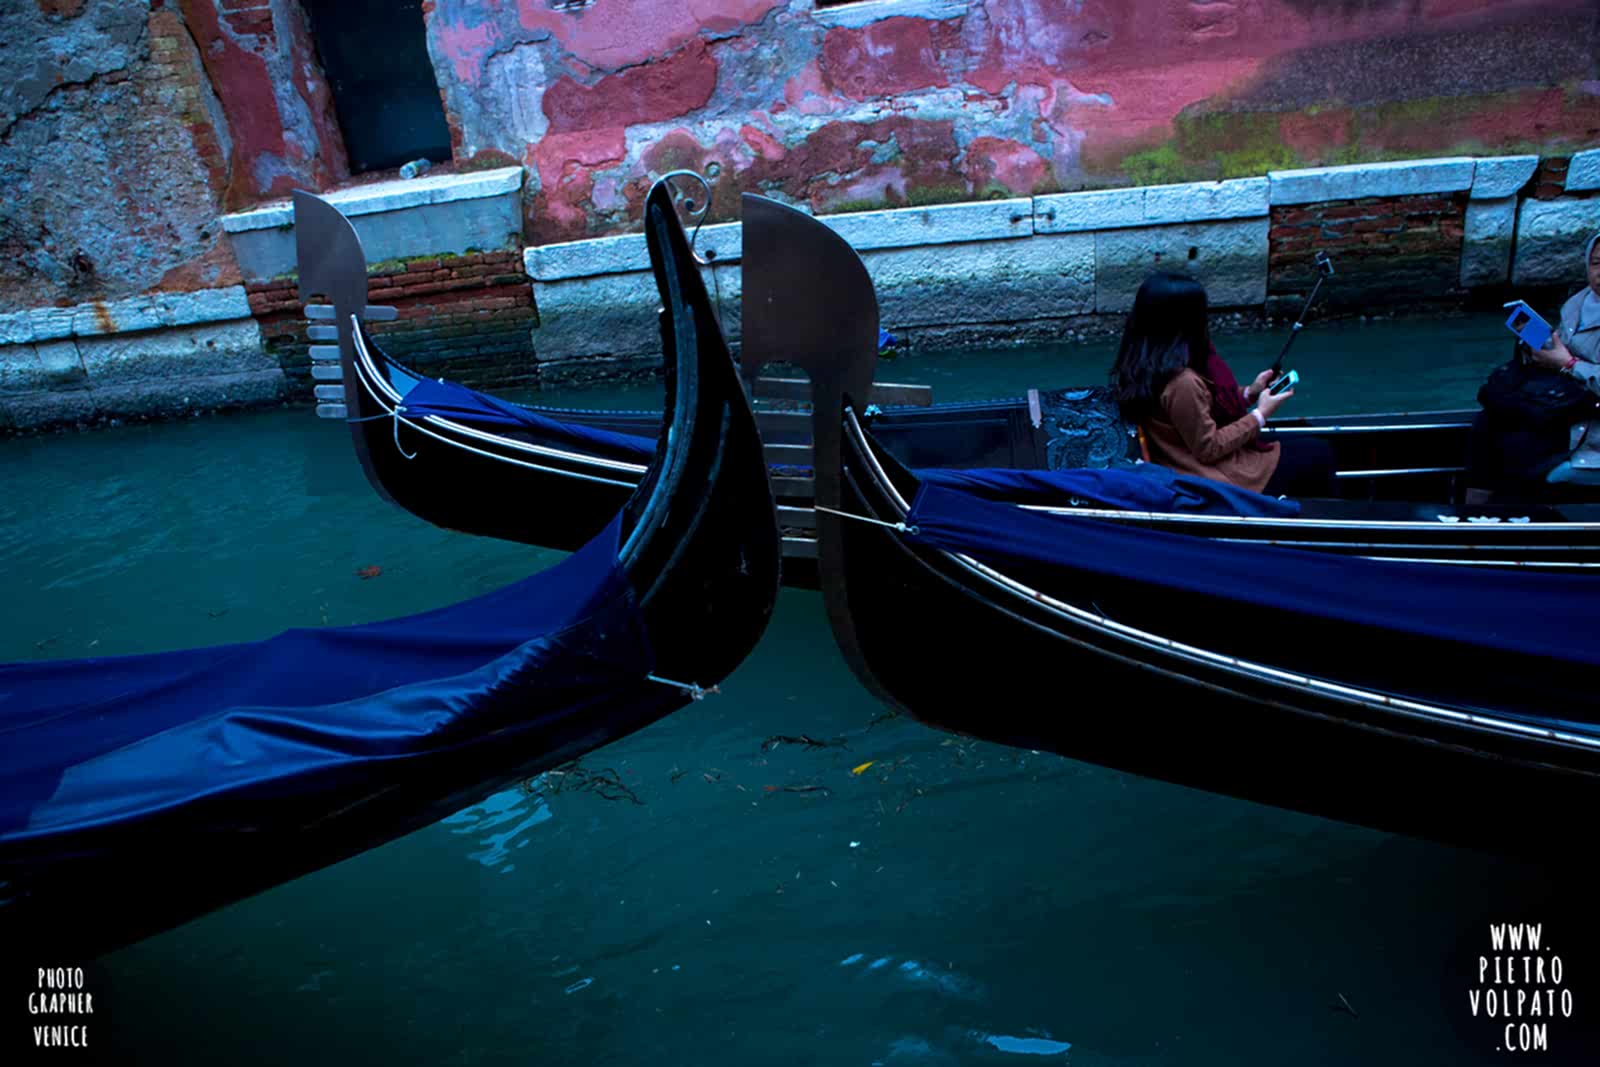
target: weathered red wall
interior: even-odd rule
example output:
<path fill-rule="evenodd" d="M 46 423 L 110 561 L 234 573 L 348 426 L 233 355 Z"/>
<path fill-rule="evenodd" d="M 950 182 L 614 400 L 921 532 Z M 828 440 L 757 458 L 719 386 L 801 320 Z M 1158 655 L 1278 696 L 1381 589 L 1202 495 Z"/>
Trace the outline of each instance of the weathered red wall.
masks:
<path fill-rule="evenodd" d="M 299 0 L 17 0 L 0 19 L 10 48 L 0 49 L 0 181 L 12 208 L 0 214 L 0 311 L 118 299 L 155 290 L 190 290 L 238 284 L 241 276 L 218 217 L 228 211 L 287 194 L 297 185 L 323 189 L 349 176 L 341 138 Z"/>
<path fill-rule="evenodd" d="M 226 119 L 233 147 L 228 160 L 227 206 L 233 210 L 266 199 L 286 197 L 298 186 L 322 189 L 350 175 L 329 89 L 324 79 L 304 12 L 296 0 L 178 0 Z"/>
<path fill-rule="evenodd" d="M 900 13 L 851 27 L 769 0 L 601 0 L 575 10 L 554 10 L 547 0 L 435 0 L 426 7 L 429 41 L 459 157 L 509 155 L 530 167 L 530 240 L 541 242 L 616 231 L 635 219 L 650 175 L 675 166 L 720 168 L 715 217 L 733 217 L 739 190 L 774 192 L 822 210 L 1265 173 L 1267 169 L 1414 156 L 1588 147 L 1600 136 L 1599 8 L 1589 0 L 1081 0 L 976 0 L 952 18 L 918 17 L 930 6 L 909 0 Z"/>
<path fill-rule="evenodd" d="M 226 132 L 214 122 L 200 55 L 179 13 L 163 5 L 121 0 L 29 0 L 11 6 L 0 19 L 0 29 L 13 47 L 0 49 L 0 182 L 7 204 L 0 212 L 0 311 L 118 299 L 151 290 L 187 290 L 236 284 L 240 276 L 218 219 L 227 183 Z"/>

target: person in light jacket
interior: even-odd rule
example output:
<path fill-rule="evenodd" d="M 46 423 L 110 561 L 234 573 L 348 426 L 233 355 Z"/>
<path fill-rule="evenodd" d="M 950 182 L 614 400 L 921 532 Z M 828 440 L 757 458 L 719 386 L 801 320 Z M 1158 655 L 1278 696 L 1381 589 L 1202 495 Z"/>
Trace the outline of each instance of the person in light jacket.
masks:
<path fill-rule="evenodd" d="M 1572 376 L 1600 399 L 1600 232 L 1589 239 L 1584 254 L 1588 285 L 1567 300 L 1561 308 L 1559 323 L 1546 347 L 1533 352 L 1532 359 L 1536 363 Z M 1550 483 L 1573 482 L 1600 486 L 1600 419 L 1587 419 L 1571 427 L 1568 443 L 1571 453 L 1544 479 Z"/>

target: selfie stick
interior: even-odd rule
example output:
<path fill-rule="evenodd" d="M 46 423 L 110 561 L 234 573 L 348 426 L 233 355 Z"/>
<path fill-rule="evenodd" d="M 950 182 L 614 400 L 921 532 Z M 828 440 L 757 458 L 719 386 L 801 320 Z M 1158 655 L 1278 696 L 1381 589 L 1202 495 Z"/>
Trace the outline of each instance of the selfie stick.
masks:
<path fill-rule="evenodd" d="M 1333 275 L 1334 269 L 1330 258 L 1325 251 L 1317 251 L 1315 258 L 1315 264 L 1319 272 L 1317 280 L 1298 318 L 1293 325 L 1290 334 L 1271 369 L 1274 377 L 1281 372 L 1283 362 L 1304 324 L 1304 320 L 1312 305 L 1324 280 Z"/>

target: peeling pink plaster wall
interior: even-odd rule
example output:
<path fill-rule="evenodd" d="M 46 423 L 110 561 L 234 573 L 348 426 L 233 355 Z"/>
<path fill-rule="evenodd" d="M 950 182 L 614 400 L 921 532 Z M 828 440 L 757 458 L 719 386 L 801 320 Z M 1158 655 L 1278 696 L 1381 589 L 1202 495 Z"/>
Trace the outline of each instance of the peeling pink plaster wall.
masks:
<path fill-rule="evenodd" d="M 1599 17 L 1591 0 L 975 0 L 954 18 L 923 17 L 929 6 L 909 0 L 856 27 L 801 0 L 603 0 L 565 11 L 544 0 L 434 0 L 425 7 L 429 44 L 459 159 L 505 153 L 530 168 L 528 237 L 534 244 L 619 231 L 634 223 L 651 176 L 682 166 L 720 171 L 712 217 L 734 217 L 740 190 L 760 191 L 823 211 L 876 204 L 937 201 L 1262 171 L 1267 167 L 1461 151 L 1566 150 L 1594 142 L 1600 129 Z"/>
<path fill-rule="evenodd" d="M 297 0 L 178 0 L 224 114 L 232 137 L 226 203 L 231 210 L 290 194 L 296 186 L 323 189 L 349 176 L 348 164 L 329 89 L 316 56 L 307 17 Z"/>

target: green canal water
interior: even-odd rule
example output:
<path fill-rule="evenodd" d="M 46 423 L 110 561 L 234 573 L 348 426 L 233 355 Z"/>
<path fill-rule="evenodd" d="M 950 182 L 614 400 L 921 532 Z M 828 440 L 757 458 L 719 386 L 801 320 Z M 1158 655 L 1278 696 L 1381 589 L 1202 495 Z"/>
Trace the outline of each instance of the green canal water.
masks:
<path fill-rule="evenodd" d="M 765 641 L 715 696 L 581 760 L 581 768 L 621 786 L 586 788 L 583 774 L 547 775 L 400 840 L 109 956 L 89 970 L 91 1045 L 106 1061 L 175 1064 L 813 1064 L 897 1067 L 1047 1063 L 1090 1065 L 1579 1063 L 1600 1059 L 1600 946 L 1592 939 L 1592 889 L 1568 875 L 1149 781 L 1056 757 L 964 740 L 892 717 L 854 683 L 832 644 L 817 594 L 786 590 Z M 553 564 L 558 554 L 439 531 L 380 501 L 362 479 L 343 428 L 298 409 L 0 443 L 0 661 L 135 653 L 266 637 L 286 627 L 364 622 L 452 603 Z M 1508 347 L 1495 315 L 1431 324 L 1392 322 L 1311 328 L 1290 359 L 1304 381 L 1286 411 L 1318 413 L 1473 406 L 1476 386 Z M 1111 344 L 990 353 L 912 353 L 879 368 L 879 379 L 930 383 L 943 401 L 1102 381 Z M 1543 957 L 1561 956 L 1564 980 L 1554 985 L 1556 1014 L 1508 1020 L 1547 1024 L 1548 1052 L 1504 1049 L 1506 1019 L 1488 1019 L 1486 994 L 1516 991 L 1478 968 L 1499 923 L 1542 923 Z M 1038 701 L 1113 716 L 1139 699 L 1040 666 Z M 1283 334 L 1225 335 L 1218 346 L 1243 381 L 1272 360 Z M 542 402 L 595 406 L 655 404 L 656 387 L 543 395 Z M 1528 819 L 1570 821 L 1576 853 L 1593 847 L 1592 812 L 1528 811 Z M 21 1002 L 0 1011 L 11 1049 L 35 1023 Z M 765 741 L 799 734 L 839 743 L 821 749 Z M 12 970 L 52 963 L 6 958 Z M 1263 750 L 1261 759 L 1317 757 Z"/>

